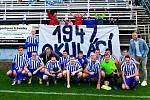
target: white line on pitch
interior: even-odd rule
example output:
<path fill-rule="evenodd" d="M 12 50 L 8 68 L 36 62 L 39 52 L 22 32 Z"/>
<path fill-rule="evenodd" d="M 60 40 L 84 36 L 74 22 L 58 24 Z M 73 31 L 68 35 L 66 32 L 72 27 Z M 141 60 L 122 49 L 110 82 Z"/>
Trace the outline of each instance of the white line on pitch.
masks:
<path fill-rule="evenodd" d="M 59 92 L 61 93 L 57 92 L 30 92 L 18 91 L 4 90 L 0 90 L 0 93 L 11 93 L 26 94 L 38 94 L 53 95 L 60 95 L 64 96 L 62 95 L 73 96 L 86 96 L 101 97 L 111 97 L 126 98 L 149 98 L 150 100 L 150 96 L 131 96 L 127 95 L 129 96 L 125 95 L 111 95 L 99 94 L 95 94 L 81 93 L 63 93 Z"/>

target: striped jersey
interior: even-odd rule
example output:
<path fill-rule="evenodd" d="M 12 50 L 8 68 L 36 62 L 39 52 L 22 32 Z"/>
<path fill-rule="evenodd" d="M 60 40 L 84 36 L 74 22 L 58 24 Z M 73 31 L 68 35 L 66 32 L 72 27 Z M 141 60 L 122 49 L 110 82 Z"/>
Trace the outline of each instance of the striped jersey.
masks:
<path fill-rule="evenodd" d="M 137 67 L 135 63 L 131 61 L 129 65 L 125 64 L 127 63 L 125 61 L 121 66 L 121 71 L 124 72 L 125 76 L 129 76 L 134 74 L 136 69 L 137 69 Z"/>
<path fill-rule="evenodd" d="M 77 71 L 78 69 L 82 68 L 82 67 L 78 61 L 75 61 L 74 64 L 70 64 L 72 63 L 69 61 L 66 66 L 67 66 L 67 70 L 69 70 L 71 72 Z"/>
<path fill-rule="evenodd" d="M 38 45 L 39 41 L 37 37 L 35 36 L 36 37 L 30 36 L 28 36 L 26 40 L 27 52 L 37 51 L 38 49 Z"/>
<path fill-rule="evenodd" d="M 28 56 L 24 54 L 20 56 L 18 53 L 16 56 L 15 54 L 15 58 L 14 56 L 12 63 L 15 63 L 15 67 L 16 69 L 23 68 L 24 67 L 26 62 L 28 58 Z"/>
<path fill-rule="evenodd" d="M 96 56 L 98 61 L 100 61 L 100 63 L 103 59 L 103 56 L 101 55 L 97 55 L 99 56 Z"/>
<path fill-rule="evenodd" d="M 53 64 L 52 62 L 51 64 L 51 60 L 46 63 L 46 67 L 50 73 L 51 70 L 52 71 L 54 71 L 54 67 L 55 68 L 61 69 L 60 68 L 58 60 L 57 62 Z"/>
<path fill-rule="evenodd" d="M 40 64 L 44 62 L 42 60 L 40 57 L 38 57 L 34 60 L 33 61 L 32 57 L 28 59 L 26 63 L 26 66 L 30 69 L 35 70 L 40 67 Z"/>
<path fill-rule="evenodd" d="M 88 69 L 88 71 L 98 73 L 98 70 L 100 70 L 100 63 L 97 59 L 95 63 L 94 63 L 91 61 L 90 60 L 87 67 Z"/>
<path fill-rule="evenodd" d="M 69 54 L 66 58 L 62 56 L 61 58 L 60 56 L 59 63 L 60 67 L 62 68 L 66 68 L 66 65 L 70 60 Z"/>

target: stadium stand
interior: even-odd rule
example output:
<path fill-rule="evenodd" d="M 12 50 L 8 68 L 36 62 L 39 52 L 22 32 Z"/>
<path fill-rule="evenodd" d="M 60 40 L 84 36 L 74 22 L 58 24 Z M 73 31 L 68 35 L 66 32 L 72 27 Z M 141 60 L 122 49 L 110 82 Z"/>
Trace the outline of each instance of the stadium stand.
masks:
<path fill-rule="evenodd" d="M 38 0 L 38 2 L 36 2 L 29 4 L 28 0 L 22 0 L 22 2 L 18 2 L 17 0 L 1 0 L 0 5 L 0 21 L 1 25 L 22 24 L 37 24 L 35 25 L 42 24 L 48 24 L 49 20 L 48 16 L 47 15 L 47 10 L 51 10 L 54 9 L 58 11 L 58 19 L 64 18 L 67 14 L 68 18 L 74 20 L 73 16 L 70 15 L 70 12 L 74 13 L 78 13 L 78 12 L 82 14 L 86 12 L 91 18 L 95 18 L 95 13 L 100 14 L 104 12 L 103 8 L 107 9 L 105 18 L 104 19 L 104 24 L 107 24 L 106 19 L 108 19 L 111 17 L 120 19 L 119 20 L 117 24 L 119 26 L 120 36 L 120 40 L 121 46 L 128 46 L 129 44 L 129 40 L 133 31 L 138 30 L 141 34 L 142 37 L 146 40 L 150 47 L 150 15 L 148 15 L 149 10 L 148 6 L 149 2 L 148 0 L 140 0 L 140 5 L 138 6 L 134 6 L 132 2 L 132 0 L 105 0 L 107 1 L 101 0 L 65 0 L 61 3 L 57 3 L 57 1 L 54 5 L 50 5 L 44 0 Z M 85 19 L 88 16 L 84 16 Z"/>

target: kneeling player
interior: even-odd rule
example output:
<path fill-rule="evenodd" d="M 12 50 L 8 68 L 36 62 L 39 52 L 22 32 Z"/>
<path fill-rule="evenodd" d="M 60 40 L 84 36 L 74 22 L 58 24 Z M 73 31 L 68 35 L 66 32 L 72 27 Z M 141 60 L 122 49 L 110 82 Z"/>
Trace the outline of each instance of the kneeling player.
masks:
<path fill-rule="evenodd" d="M 101 75 L 100 77 L 101 72 L 100 67 L 100 63 L 97 59 L 97 56 L 95 54 L 91 56 L 91 61 L 89 61 L 87 66 L 84 71 L 83 76 L 85 79 L 88 79 L 86 80 L 90 82 L 92 78 L 97 78 L 98 79 L 97 88 L 98 89 L 100 89 L 100 79 Z"/>
<path fill-rule="evenodd" d="M 39 84 L 42 84 L 42 78 L 44 71 L 45 70 L 42 71 L 43 68 L 44 70 L 44 64 L 42 60 L 40 59 L 42 58 L 39 58 L 36 51 L 33 51 L 32 53 L 32 57 L 27 60 L 26 65 L 22 73 L 25 75 L 27 75 L 29 77 L 29 81 L 28 84 L 31 84 L 32 80 L 32 76 L 35 75 L 39 77 Z"/>
<path fill-rule="evenodd" d="M 104 58 L 104 62 L 103 60 L 101 64 L 100 63 L 101 70 L 102 70 L 106 73 L 102 75 L 104 78 L 104 85 L 100 88 L 102 88 L 106 90 L 111 90 L 111 87 L 108 86 L 112 83 L 112 79 L 114 82 L 113 83 L 113 87 L 116 91 L 117 87 L 117 80 L 119 75 L 117 69 L 115 65 L 115 63 L 111 58 L 110 60 L 110 55 L 109 54 L 105 54 Z"/>
<path fill-rule="evenodd" d="M 139 80 L 139 73 L 136 65 L 135 62 L 131 61 L 131 59 L 128 55 L 126 56 L 125 57 L 125 62 L 121 65 L 122 77 L 123 78 L 122 89 L 129 89 L 129 86 L 132 81 L 133 83 L 133 89 L 135 90 Z"/>
<path fill-rule="evenodd" d="M 70 77 L 75 77 L 76 82 L 79 82 L 82 76 L 82 71 L 83 69 L 79 62 L 75 60 L 75 58 L 72 54 L 70 57 L 70 61 L 68 62 L 66 66 L 67 66 L 66 69 L 68 70 L 64 70 L 63 73 L 66 77 L 67 75 L 67 88 L 70 88 Z"/>
<path fill-rule="evenodd" d="M 19 47 L 18 50 L 18 54 L 16 55 L 15 56 L 13 60 L 11 70 L 8 71 L 7 74 L 12 80 L 13 78 L 13 82 L 12 85 L 15 85 L 17 80 L 18 85 L 19 84 L 21 84 L 22 78 L 22 71 L 25 65 L 25 63 L 28 58 L 28 56 L 24 54 L 23 53 L 23 47 Z"/>
<path fill-rule="evenodd" d="M 48 81 L 49 77 L 53 77 L 55 85 L 57 82 L 58 78 L 61 78 L 62 76 L 61 69 L 57 60 L 56 61 L 56 57 L 51 57 L 51 60 L 47 62 L 46 66 L 45 73 L 43 76 L 43 80 L 47 81 L 46 82 L 46 85 L 49 86 L 49 79 Z"/>

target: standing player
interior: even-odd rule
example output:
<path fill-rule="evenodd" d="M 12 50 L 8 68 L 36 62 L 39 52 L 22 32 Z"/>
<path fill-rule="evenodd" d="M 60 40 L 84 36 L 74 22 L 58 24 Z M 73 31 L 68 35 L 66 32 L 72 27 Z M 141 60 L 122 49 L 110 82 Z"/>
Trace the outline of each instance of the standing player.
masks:
<path fill-rule="evenodd" d="M 140 62 L 140 64 L 141 64 L 144 75 L 144 79 L 142 83 L 141 82 L 141 86 L 146 86 L 147 84 L 147 67 L 146 69 L 147 61 L 147 55 L 149 51 L 148 45 L 147 45 L 146 41 L 140 38 L 138 38 L 138 32 L 133 32 L 132 34 L 132 38 L 134 38 L 130 40 L 130 45 L 129 49 L 130 55 L 133 59 L 134 57 L 136 61 Z"/>
<path fill-rule="evenodd" d="M 11 70 L 8 71 L 7 74 L 10 78 L 14 80 L 12 84 L 13 85 L 17 84 L 16 83 L 17 80 L 18 84 L 21 84 L 22 78 L 22 71 L 25 65 L 25 63 L 28 58 L 28 56 L 22 53 L 24 52 L 23 47 L 19 47 L 18 50 L 18 54 L 16 55 L 15 56 L 12 62 L 12 65 Z"/>
<path fill-rule="evenodd" d="M 125 58 L 125 56 L 129 55 L 128 50 L 126 49 L 123 50 L 123 55 L 120 57 L 119 62 L 120 65 L 126 61 Z M 138 63 L 134 58 L 131 58 L 129 59 L 139 65 L 139 61 Z"/>
<path fill-rule="evenodd" d="M 102 61 L 101 65 L 100 63 L 101 71 L 102 69 L 105 73 L 105 76 L 104 74 L 102 75 L 104 78 L 104 84 L 101 88 L 108 90 L 112 90 L 110 89 L 112 88 L 107 86 L 110 85 L 111 82 L 112 84 L 112 78 L 114 81 L 113 87 L 116 91 L 117 87 L 117 83 L 118 73 L 116 65 L 115 67 L 115 63 L 111 58 L 110 60 L 110 55 L 106 53 L 104 57 L 104 61 Z"/>
<path fill-rule="evenodd" d="M 118 64 L 118 60 L 117 59 L 114 55 L 113 56 L 111 51 L 108 47 L 105 51 L 105 54 L 108 54 L 111 60 L 112 59 L 115 63 L 116 64 Z"/>
<path fill-rule="evenodd" d="M 42 60 L 41 59 L 40 57 L 39 59 L 37 52 L 35 51 L 32 52 L 32 57 L 27 60 L 26 64 L 22 73 L 27 75 L 29 77 L 29 81 L 28 84 L 31 84 L 32 80 L 32 76 L 35 75 L 39 77 L 39 84 L 42 84 L 42 75 L 43 77 L 42 72 L 43 67 L 44 69 L 44 64 Z"/>
<path fill-rule="evenodd" d="M 95 54 L 91 56 L 91 61 L 89 61 L 87 67 L 86 67 L 84 72 L 83 75 L 84 78 L 88 78 L 86 79 L 90 82 L 92 78 L 97 78 L 98 80 L 97 85 L 97 89 L 100 89 L 100 84 L 101 76 L 100 63 L 97 59 L 97 57 Z"/>
<path fill-rule="evenodd" d="M 131 58 L 129 56 L 125 56 L 125 60 L 126 60 L 121 66 L 122 75 L 123 81 L 122 85 L 122 89 L 129 89 L 129 86 L 132 81 L 133 83 L 133 89 L 135 90 L 139 80 L 139 75 L 138 77 L 139 73 L 138 70 L 136 66 L 135 62 L 131 61 Z"/>
<path fill-rule="evenodd" d="M 95 52 L 97 60 L 100 62 L 103 60 L 103 56 L 100 54 L 100 49 L 96 49 Z"/>
<path fill-rule="evenodd" d="M 36 31 L 34 27 L 32 30 L 32 35 L 27 37 L 25 44 L 25 45 L 27 48 L 27 52 L 29 59 L 31 57 L 32 53 L 32 51 L 37 51 L 38 50 L 38 46 L 39 42 L 37 37 L 35 35 Z"/>
<path fill-rule="evenodd" d="M 43 80 L 47 81 L 46 82 L 46 85 L 49 86 L 49 79 L 48 81 L 49 77 L 53 77 L 54 81 L 54 84 L 56 84 L 58 79 L 62 77 L 61 69 L 57 60 L 56 61 L 56 57 L 55 56 L 50 58 L 52 59 L 48 61 L 46 65 L 45 74 L 43 76 Z"/>
<path fill-rule="evenodd" d="M 65 49 L 63 52 L 63 56 L 61 58 L 60 56 L 59 63 L 62 71 L 66 69 L 66 65 L 70 60 L 70 58 L 67 51 Z"/>
<path fill-rule="evenodd" d="M 87 58 L 83 56 L 83 51 L 79 51 L 78 53 L 78 57 L 75 58 L 80 62 L 80 63 L 84 71 L 85 66 L 86 67 L 88 63 L 88 62 Z"/>
<path fill-rule="evenodd" d="M 68 69 L 63 71 L 63 72 L 66 77 L 67 75 L 67 88 L 70 88 L 70 79 L 71 77 L 75 77 L 76 82 L 79 82 L 82 76 L 82 71 L 83 69 L 79 62 L 74 59 L 76 58 L 72 55 L 70 55 L 70 60 L 67 64 L 66 66 L 68 66 L 66 68 Z"/>

